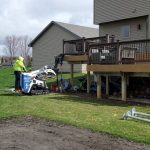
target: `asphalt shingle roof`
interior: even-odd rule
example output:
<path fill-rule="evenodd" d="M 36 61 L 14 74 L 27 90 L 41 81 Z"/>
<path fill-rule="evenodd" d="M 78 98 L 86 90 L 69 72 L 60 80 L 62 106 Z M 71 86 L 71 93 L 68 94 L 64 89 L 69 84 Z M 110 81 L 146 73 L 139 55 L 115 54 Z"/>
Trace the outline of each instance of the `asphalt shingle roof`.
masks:
<path fill-rule="evenodd" d="M 87 27 L 83 26 L 76 25 L 65 23 L 60 22 L 56 22 L 56 23 L 70 31 L 80 37 L 90 38 L 93 37 L 98 37 L 99 35 L 99 30 L 96 28 Z"/>
<path fill-rule="evenodd" d="M 85 37 L 86 38 L 98 37 L 99 35 L 99 30 L 96 28 L 87 27 L 83 26 L 76 25 L 65 23 L 60 22 L 52 21 L 32 40 L 30 44 L 29 42 L 29 46 L 33 47 L 31 46 L 47 31 L 52 25 L 56 25 L 62 28 L 62 29 L 67 31 L 71 33 L 79 38 Z"/>

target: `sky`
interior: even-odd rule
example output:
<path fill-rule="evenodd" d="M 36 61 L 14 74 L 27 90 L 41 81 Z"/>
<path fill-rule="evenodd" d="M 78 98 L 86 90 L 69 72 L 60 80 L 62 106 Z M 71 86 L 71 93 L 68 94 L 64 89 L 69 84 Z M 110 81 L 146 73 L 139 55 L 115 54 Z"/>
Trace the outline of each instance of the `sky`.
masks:
<path fill-rule="evenodd" d="M 32 39 L 48 24 L 52 21 L 56 21 L 74 24 L 86 26 L 95 27 L 93 24 L 93 0 L 74 0 L 76 1 L 68 0 L 0 0 L 0 54 L 2 54 L 2 51 L 4 39 L 7 35 L 29 35 Z"/>

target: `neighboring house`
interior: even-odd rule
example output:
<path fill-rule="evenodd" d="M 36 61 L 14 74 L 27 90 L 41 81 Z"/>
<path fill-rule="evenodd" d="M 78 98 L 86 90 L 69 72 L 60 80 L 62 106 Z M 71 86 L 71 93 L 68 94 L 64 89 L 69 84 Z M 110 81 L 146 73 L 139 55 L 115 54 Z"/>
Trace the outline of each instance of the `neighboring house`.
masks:
<path fill-rule="evenodd" d="M 34 69 L 37 69 L 47 65 L 53 66 L 54 64 L 54 57 L 63 52 L 63 40 L 71 40 L 78 39 L 83 37 L 88 38 L 93 37 L 97 37 L 99 33 L 99 31 L 98 29 L 86 27 L 75 25 L 53 21 L 45 27 L 31 42 L 28 46 L 32 47 L 33 52 L 32 57 L 33 55 L 33 61 L 32 65 Z M 75 65 L 75 71 L 81 71 L 82 65 L 78 64 L 79 65 Z M 65 64 L 63 68 L 63 71 L 70 71 L 69 67 L 71 66 Z"/>
<path fill-rule="evenodd" d="M 0 56 L 0 64 L 4 66 L 11 66 L 11 59 L 10 57 L 6 56 L 2 56 L 1 58 Z M 15 61 L 16 57 L 11 58 L 14 59 L 13 60 L 13 63 Z"/>
<path fill-rule="evenodd" d="M 135 40 L 146 39 L 150 38 L 150 0 L 94 0 L 94 23 L 98 25 L 99 25 L 99 35 L 102 36 L 106 34 L 113 35 L 115 35 L 116 39 L 123 41 L 130 40 Z"/>

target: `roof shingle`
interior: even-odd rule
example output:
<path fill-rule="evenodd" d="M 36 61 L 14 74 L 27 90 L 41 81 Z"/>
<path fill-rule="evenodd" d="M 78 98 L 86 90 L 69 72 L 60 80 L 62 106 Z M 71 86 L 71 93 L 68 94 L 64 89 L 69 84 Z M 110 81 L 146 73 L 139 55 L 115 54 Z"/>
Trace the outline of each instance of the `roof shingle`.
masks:
<path fill-rule="evenodd" d="M 99 35 L 99 30 L 96 28 L 87 27 L 83 26 L 76 25 L 65 23 L 60 22 L 52 21 L 32 40 L 30 44 L 29 42 L 29 46 L 31 46 L 32 48 L 32 46 L 45 32 L 54 24 L 69 32 L 70 32 L 75 35 L 79 38 L 86 37 L 84 38 L 98 37 Z"/>
<path fill-rule="evenodd" d="M 76 25 L 66 23 L 58 22 L 54 22 L 56 23 L 70 31 L 80 37 L 90 38 L 93 37 L 98 37 L 99 35 L 99 29 L 95 28 L 88 27 Z"/>

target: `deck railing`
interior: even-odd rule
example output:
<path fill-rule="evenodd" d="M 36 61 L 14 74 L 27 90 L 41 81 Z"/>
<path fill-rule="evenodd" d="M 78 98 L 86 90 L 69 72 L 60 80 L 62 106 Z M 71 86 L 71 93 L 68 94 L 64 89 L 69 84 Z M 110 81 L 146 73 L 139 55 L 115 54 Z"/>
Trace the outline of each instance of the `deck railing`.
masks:
<path fill-rule="evenodd" d="M 107 35 L 105 36 L 90 38 L 83 38 L 75 40 L 63 41 L 63 54 L 70 55 L 75 55 L 88 54 L 89 49 L 89 45 L 92 44 L 102 44 L 107 43 L 114 42 L 114 37 L 113 35 L 111 36 Z"/>
<path fill-rule="evenodd" d="M 90 44 L 89 47 L 89 64 L 131 64 L 141 62 L 150 62 L 150 41 L 149 39 L 147 40 L 138 40 L 121 42 L 117 41 L 117 42 L 101 44 Z"/>

